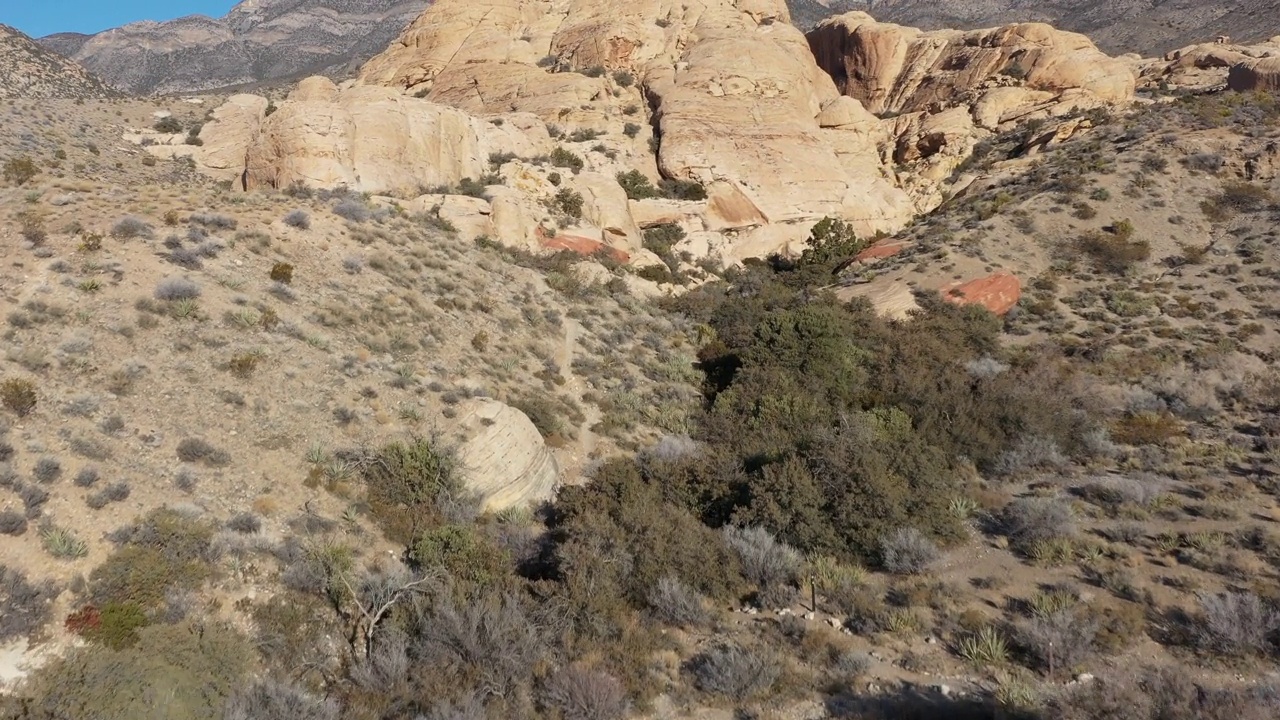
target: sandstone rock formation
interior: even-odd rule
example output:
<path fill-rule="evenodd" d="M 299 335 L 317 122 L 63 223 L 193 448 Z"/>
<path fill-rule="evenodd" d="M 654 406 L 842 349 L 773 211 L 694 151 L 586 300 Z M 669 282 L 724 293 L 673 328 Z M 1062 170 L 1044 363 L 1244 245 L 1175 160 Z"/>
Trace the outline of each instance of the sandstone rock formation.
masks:
<path fill-rule="evenodd" d="M 622 5 L 556 0 L 438 0 L 343 88 L 323 79 L 306 79 L 270 117 L 252 118 L 257 105 L 241 99 L 201 133 L 208 149 L 194 156 L 215 172 L 228 173 L 242 147 L 244 187 L 285 187 L 294 182 L 415 198 L 425 188 L 451 187 L 465 178 L 490 177 L 485 212 L 473 212 L 466 224 L 475 232 L 490 228 L 498 241 L 524 248 L 607 248 L 639 263 L 643 228 L 676 223 L 687 233 L 677 251 L 730 263 L 775 252 L 799 252 L 813 224 L 827 215 L 843 218 L 862 234 L 896 230 L 939 203 L 953 171 L 980 139 L 1025 121 L 1131 100 L 1135 81 L 1128 65 L 1103 56 L 1085 38 L 1041 25 L 1023 25 L 969 33 L 929 33 L 876 22 L 861 12 L 825 22 L 806 37 L 788 23 L 787 7 L 779 0 L 718 0 L 679 9 L 662 0 L 640 0 Z M 669 181 L 702 187 L 705 199 L 628 199 L 616 176 L 636 171 L 649 182 Z M 1018 63 L 1025 69 L 1025 81 L 1007 74 Z"/>
<path fill-rule="evenodd" d="M 111 97 L 118 94 L 104 82 L 79 65 L 41 47 L 20 31 L 0 24 L 0 98 L 11 98 L 27 100 L 46 98 L 88 98 Z"/>
<path fill-rule="evenodd" d="M 1016 24 L 998 28 L 966 32 L 949 30 L 929 32 L 878 22 L 865 13 L 855 12 L 825 20 L 807 35 L 819 64 L 830 73 L 842 92 L 861 101 L 871 112 L 911 112 L 954 106 L 979 91 L 1013 80 L 1023 80 L 1024 88 L 1057 93 L 1078 89 L 1097 98 L 1098 103 L 1128 101 L 1134 94 L 1134 79 L 1124 63 L 1102 54 L 1086 36 L 1057 30 L 1041 23 Z"/>
<path fill-rule="evenodd" d="M 92 35 L 65 33 L 41 38 L 38 42 L 57 53 L 76 60 L 113 85 L 134 94 L 192 92 L 297 77 L 304 74 L 344 75 L 361 61 L 382 50 L 428 3 L 424 0 L 244 0 L 219 19 L 193 15 L 163 22 L 138 22 Z"/>
<path fill-rule="evenodd" d="M 518 506 L 525 506 L 551 499 L 560 481 L 558 465 L 537 429 L 522 412 L 498 401 L 486 398 L 474 398 L 459 405 L 456 426 L 462 440 L 458 448 L 458 455 L 468 487 L 482 496 L 485 510 L 495 511 Z"/>

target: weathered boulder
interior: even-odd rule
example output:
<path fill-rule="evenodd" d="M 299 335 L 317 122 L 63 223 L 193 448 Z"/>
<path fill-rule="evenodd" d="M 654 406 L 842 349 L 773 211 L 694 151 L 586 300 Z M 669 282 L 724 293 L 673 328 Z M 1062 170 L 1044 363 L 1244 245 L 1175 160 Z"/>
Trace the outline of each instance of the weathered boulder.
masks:
<path fill-rule="evenodd" d="M 473 398 L 459 405 L 455 425 L 459 434 L 458 456 L 468 488 L 481 495 L 486 510 L 496 511 L 511 507 L 531 505 L 552 498 L 560 481 L 559 467 L 535 425 L 520 411 L 495 400 L 484 398 Z"/>

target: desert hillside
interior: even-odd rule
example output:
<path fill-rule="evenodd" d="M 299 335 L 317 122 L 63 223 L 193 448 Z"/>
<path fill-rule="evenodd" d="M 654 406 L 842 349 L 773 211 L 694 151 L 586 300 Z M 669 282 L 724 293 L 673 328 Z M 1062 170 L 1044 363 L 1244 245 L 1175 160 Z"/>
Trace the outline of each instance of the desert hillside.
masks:
<path fill-rule="evenodd" d="M 88 98 L 113 96 L 117 92 L 79 65 L 43 48 L 24 34 L 9 26 L 0 25 L 0 98 L 31 100 L 57 98 Z"/>
<path fill-rule="evenodd" d="M 426 5 L 425 0 L 248 0 L 233 7 L 225 17 L 213 18 L 195 15 L 162 22 L 138 22 L 92 35 L 65 33 L 39 39 L 40 44 L 84 66 L 116 87 L 136 95 L 194 92 L 227 87 L 293 80 L 303 75 L 322 73 L 342 76 L 385 47 Z"/>
<path fill-rule="evenodd" d="M 680 719 L 1262 720 L 1275 714 L 1280 643 L 1280 294 L 1280 44 L 1211 42 L 1148 58 L 1107 55 L 1086 36 L 1033 22 L 964 30 L 907 28 L 854 10 L 800 30 L 782 0 L 589 4 L 572 0 L 436 1 L 345 82 L 308 76 L 281 95 L 0 99 L 0 505 L 0 717 L 27 720 L 170 718 L 213 720 L 567 720 Z"/>

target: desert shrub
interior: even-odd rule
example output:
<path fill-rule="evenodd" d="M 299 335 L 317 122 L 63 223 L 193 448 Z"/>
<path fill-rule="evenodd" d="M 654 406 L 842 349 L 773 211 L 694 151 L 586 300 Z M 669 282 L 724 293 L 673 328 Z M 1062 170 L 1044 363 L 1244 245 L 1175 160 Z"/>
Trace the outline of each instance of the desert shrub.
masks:
<path fill-rule="evenodd" d="M 866 242 L 858 238 L 852 226 L 848 223 L 837 218 L 825 217 L 811 229 L 807 247 L 800 257 L 799 265 L 824 267 L 855 255 L 866 246 Z"/>
<path fill-rule="evenodd" d="M 302 230 L 306 230 L 310 228 L 311 222 L 309 214 L 305 211 L 300 209 L 296 209 L 285 215 L 282 221 L 287 225 L 294 228 Z"/>
<path fill-rule="evenodd" d="M 635 138 L 639 133 L 641 129 L 641 126 L 632 122 L 627 122 L 624 126 L 624 134 L 630 138 Z"/>
<path fill-rule="evenodd" d="M 33 484 L 26 484 L 16 489 L 23 503 L 25 514 L 28 519 L 34 519 L 40 517 L 43 511 L 43 506 L 48 502 L 50 495 L 47 491 Z"/>
<path fill-rule="evenodd" d="M 138 718 L 155 716 L 157 698 L 163 698 L 163 716 L 172 719 L 220 718 L 225 699 L 247 671 L 253 648 L 234 629 L 214 621 L 201 624 L 159 625 L 141 629 L 135 646 L 117 649 L 89 646 L 75 649 L 30 675 L 26 689 L 32 710 L 59 718 Z"/>
<path fill-rule="evenodd" d="M 451 693 L 462 687 L 480 687 L 499 697 L 507 695 L 526 682 L 537 663 L 546 657 L 548 649 L 545 639 L 517 600 L 510 596 L 480 595 L 458 603 L 446 595 L 432 606 L 412 629 L 415 642 L 408 648 L 410 660 L 419 666 L 435 668 L 438 678 Z"/>
<path fill-rule="evenodd" d="M 190 216 L 189 221 L 195 224 L 210 228 L 226 230 L 231 230 L 237 228 L 237 221 L 233 218 L 229 216 L 213 213 L 198 213 Z"/>
<path fill-rule="evenodd" d="M 203 264 L 199 253 L 194 249 L 183 247 L 175 247 L 165 256 L 167 261 L 174 264 L 189 270 L 197 270 L 202 268 Z"/>
<path fill-rule="evenodd" d="M 709 622 L 710 616 L 702 596 L 675 577 L 666 576 L 660 579 L 648 595 L 649 608 L 656 618 L 667 624 L 687 628 L 695 628 L 704 626 Z"/>
<path fill-rule="evenodd" d="M 1095 652 L 1095 640 L 1101 627 L 1095 616 L 1073 609 L 1062 609 L 1048 614 L 1035 616 L 1021 627 L 1018 634 L 1018 642 L 1038 669 L 1057 672 L 1074 672 Z"/>
<path fill-rule="evenodd" d="M 736 553 L 741 562 L 744 575 L 761 588 L 792 582 L 802 563 L 801 555 L 793 548 L 776 540 L 769 531 L 761 527 L 742 528 L 735 526 L 726 526 L 723 531 L 726 545 Z"/>
<path fill-rule="evenodd" d="M 1066 691 L 1048 696 L 1043 716 L 1063 720 L 1265 720 L 1274 716 L 1274 709 L 1280 698 L 1280 689 L 1272 683 L 1203 684 L 1186 666 L 1175 665 L 1152 669 L 1120 670 L 1090 682 L 1073 684 Z"/>
<path fill-rule="evenodd" d="M 222 720 L 340 720 L 340 707 L 334 699 L 317 697 L 298 684 L 266 678 L 238 687 L 227 701 Z"/>
<path fill-rule="evenodd" d="M 635 79 L 633 74 L 625 70 L 617 70 L 612 75 L 614 82 L 621 87 L 626 88 L 634 84 Z"/>
<path fill-rule="evenodd" d="M 11 640 L 30 636 L 47 622 L 53 602 L 59 592 L 58 588 L 51 583 L 35 584 L 30 582 L 23 571 L 0 563 L 0 606 L 5 610 L 0 615 L 0 643 L 7 643 Z"/>
<path fill-rule="evenodd" d="M 900 528 L 881 540 L 881 564 L 887 571 L 897 574 L 921 574 L 940 558 L 940 553 L 935 543 L 922 533 L 914 528 Z"/>
<path fill-rule="evenodd" d="M 1149 259 L 1151 252 L 1150 243 L 1144 240 L 1130 240 L 1122 234 L 1108 233 L 1101 231 L 1090 231 L 1077 240 L 1077 249 L 1091 258 L 1099 270 L 1120 274 L 1125 272 L 1136 263 Z"/>
<path fill-rule="evenodd" d="M 90 573 L 91 596 L 101 607 L 110 602 L 132 603 L 144 609 L 157 607 L 172 589 L 192 589 L 199 586 L 212 571 L 207 559 L 214 530 L 211 525 L 168 509 L 162 508 L 147 515 L 136 524 L 123 529 L 118 534 L 123 545 Z"/>
<path fill-rule="evenodd" d="M 576 173 L 584 168 L 584 162 L 582 158 L 576 154 L 562 147 L 557 146 L 552 152 L 550 156 L 551 164 L 556 167 L 567 168 Z"/>
<path fill-rule="evenodd" d="M 134 646 L 138 639 L 138 631 L 150 624 L 150 620 L 144 610 L 134 602 L 108 602 L 94 614 L 92 622 L 81 632 L 85 637 L 109 648 L 118 649 Z"/>
<path fill-rule="evenodd" d="M 1054 440 L 1035 436 L 1023 436 L 1018 443 L 1001 454 L 994 464 L 992 470 L 996 475 L 1008 477 L 1021 475 L 1030 471 L 1052 470 L 1061 468 L 1069 462 L 1069 458 L 1064 454 Z"/>
<path fill-rule="evenodd" d="M 35 480 L 41 483 L 47 484 L 52 482 L 61 476 L 62 470 L 61 464 L 56 458 L 48 457 L 44 457 L 37 461 L 32 473 Z"/>
<path fill-rule="evenodd" d="M 256 515 L 250 512 L 242 512 L 235 515 L 228 520 L 226 524 L 227 528 L 235 532 L 245 534 L 251 534 L 259 532 L 262 524 L 260 518 Z"/>
<path fill-rule="evenodd" d="M 1200 607 L 1197 615 L 1193 618 L 1191 628 L 1196 645 L 1203 650 L 1214 654 L 1235 657 L 1254 655 L 1269 651 L 1274 647 L 1275 634 L 1280 628 L 1280 613 L 1265 600 L 1251 592 L 1225 592 L 1218 594 L 1201 593 L 1198 598 Z"/>
<path fill-rule="evenodd" d="M 231 462 L 231 455 L 225 451 L 218 449 L 210 443 L 200 438 L 184 438 L 178 445 L 176 451 L 178 459 L 184 462 L 198 462 L 215 467 L 225 466 Z"/>
<path fill-rule="evenodd" d="M 293 272 L 294 268 L 291 264 L 282 262 L 276 262 L 272 267 L 270 271 L 269 276 L 272 281 L 287 284 L 291 284 L 293 277 Z"/>
<path fill-rule="evenodd" d="M 578 219 L 582 217 L 584 202 L 583 196 L 579 193 L 567 188 L 560 188 L 554 197 L 554 205 L 569 218 Z"/>
<path fill-rule="evenodd" d="M 361 201 L 355 198 L 349 197 L 345 197 L 335 204 L 332 208 L 333 213 L 349 221 L 357 223 L 363 223 L 369 220 L 372 216 L 372 214 L 367 206 Z"/>
<path fill-rule="evenodd" d="M 652 590 L 663 577 L 675 578 L 696 591 L 714 598 L 728 597 L 740 588 L 739 561 L 726 545 L 721 534 L 705 526 L 687 510 L 664 499 L 663 479 L 676 470 L 666 463 L 651 463 L 643 471 L 633 463 L 617 460 L 598 468 L 588 486 L 564 488 L 551 521 L 554 542 L 553 561 L 557 574 L 571 592 L 595 593 L 595 598 L 580 598 L 585 602 L 624 597 L 636 607 L 644 607 Z M 594 584 L 599 590 L 586 590 Z"/>
<path fill-rule="evenodd" d="M 440 516 L 439 504 L 446 500 L 465 497 L 466 493 L 454 453 L 436 439 L 414 438 L 406 442 L 395 442 L 384 446 L 375 453 L 369 453 L 363 467 L 362 476 L 371 513 L 389 539 L 407 544 L 418 536 L 419 531 L 438 523 Z"/>
<path fill-rule="evenodd" d="M 1139 412 L 1127 415 L 1114 423 L 1111 432 L 1111 438 L 1117 442 L 1130 445 L 1162 445 L 1183 434 L 1181 423 L 1169 412 Z"/>
<path fill-rule="evenodd" d="M 624 190 L 628 198 L 632 200 L 638 200 L 660 196 L 658 190 L 646 176 L 638 170 L 633 170 L 623 173 L 618 173 L 616 177 L 619 184 Z"/>
<path fill-rule="evenodd" d="M 665 257 L 671 252 L 674 245 L 678 243 L 686 237 L 686 233 L 678 224 L 668 223 L 645 229 L 643 233 L 643 247 L 661 257 Z"/>
<path fill-rule="evenodd" d="M 1202 204 L 1202 209 L 1210 219 L 1220 220 L 1225 219 L 1236 213 L 1253 213 L 1264 209 L 1276 200 L 1268 188 L 1242 181 L 1231 181 L 1224 184 L 1219 193 Z"/>
<path fill-rule="evenodd" d="M 86 504 L 93 509 L 100 509 L 113 502 L 121 502 L 129 497 L 131 493 L 130 487 L 127 482 L 117 482 L 109 485 L 97 492 L 86 497 Z"/>
<path fill-rule="evenodd" d="M 1225 159 L 1221 154 L 1209 152 L 1199 152 L 1187 156 L 1182 162 L 1188 169 L 1211 174 L 1215 174 L 1219 172 L 1225 164 Z"/>
<path fill-rule="evenodd" d="M 696 201 L 707 199 L 707 194 L 703 185 L 696 181 L 670 178 L 660 181 L 659 189 L 663 197 L 671 199 Z"/>
<path fill-rule="evenodd" d="M 79 488 L 92 488 L 102 477 L 102 473 L 91 465 L 81 469 L 71 481 Z"/>
<path fill-rule="evenodd" d="M 695 658 L 691 663 L 690 667 L 696 686 L 702 691 L 721 695 L 737 702 L 742 702 L 767 692 L 771 689 L 781 674 L 781 664 L 776 656 L 764 649 L 749 649 L 736 645 L 724 644 L 713 648 Z"/>
<path fill-rule="evenodd" d="M 37 394 L 35 385 L 32 381 L 24 379 L 9 379 L 0 384 L 0 403 L 3 403 L 4 407 L 20 416 L 26 416 L 34 410 L 37 404 Z"/>
<path fill-rule="evenodd" d="M 6 182 L 21 186 L 32 180 L 40 172 L 34 161 L 26 155 L 9 158 L 5 162 L 1 171 Z"/>
<path fill-rule="evenodd" d="M 543 692 L 543 703 L 559 710 L 564 720 L 618 720 L 626 715 L 627 706 L 625 689 L 617 679 L 605 673 L 590 670 L 574 665 L 561 670 L 548 681 Z"/>
<path fill-rule="evenodd" d="M 199 286 L 194 282 L 185 278 L 166 278 L 159 283 L 153 293 L 157 300 L 167 301 L 190 300 L 198 298 L 201 293 Z"/>
<path fill-rule="evenodd" d="M 182 123 L 175 117 L 171 115 L 158 119 L 152 127 L 158 132 L 169 134 L 177 134 L 182 132 L 183 128 Z"/>
<path fill-rule="evenodd" d="M 133 216 L 127 216 L 117 221 L 111 230 L 111 236 L 118 239 L 149 238 L 153 237 L 153 231 L 150 225 L 141 219 Z"/>
<path fill-rule="evenodd" d="M 1071 536 L 1075 533 L 1074 516 L 1070 503 L 1059 498 L 1032 498 L 1018 498 L 1004 507 L 1000 516 L 1000 529 L 1010 540 L 1011 546 L 1022 552 L 1028 552 L 1038 543 Z"/>
<path fill-rule="evenodd" d="M 19 232 L 23 239 L 33 247 L 42 246 L 47 239 L 47 232 L 44 225 L 43 216 L 33 211 L 21 211 L 16 218 L 19 223 Z"/>
<path fill-rule="evenodd" d="M 466 590 L 474 588 L 489 592 L 499 587 L 508 576 L 512 565 L 511 559 L 505 552 L 479 533 L 475 527 L 453 525 L 443 525 L 426 530 L 419 534 L 410 548 L 409 557 L 416 564 L 425 570 L 444 571 L 456 582 L 464 585 Z"/>
<path fill-rule="evenodd" d="M 0 535 L 18 536 L 26 532 L 28 525 L 27 519 L 23 514 L 10 509 L 6 509 L 0 512 Z"/>

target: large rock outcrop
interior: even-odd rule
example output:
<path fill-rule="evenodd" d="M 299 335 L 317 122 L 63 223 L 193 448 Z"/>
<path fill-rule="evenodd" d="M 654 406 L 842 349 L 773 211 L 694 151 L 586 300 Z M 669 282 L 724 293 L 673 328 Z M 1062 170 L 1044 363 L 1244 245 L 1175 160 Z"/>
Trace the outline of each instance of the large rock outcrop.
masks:
<path fill-rule="evenodd" d="M 456 109 L 406 96 L 389 88 L 363 85 L 340 90 L 327 78 L 315 77 L 302 81 L 282 106 L 262 122 L 259 131 L 247 147 L 245 186 L 283 188 L 297 181 L 313 187 L 344 186 L 370 192 L 407 192 L 423 187 L 456 185 L 462 178 L 478 178 L 488 170 L 490 153 L 538 154 L 549 150 L 545 127 L 538 123 L 493 124 Z"/>
<path fill-rule="evenodd" d="M 666 0 L 588 3 L 581 0 L 437 0 L 388 49 L 365 64 L 357 80 L 340 88 L 318 78 L 304 81 L 245 145 L 244 185 L 249 188 L 303 183 L 412 197 L 415 188 L 453 185 L 464 178 L 498 173 L 484 195 L 489 210 L 474 217 L 474 228 L 491 227 L 498 241 L 523 247 L 606 246 L 618 255 L 641 259 L 642 224 L 653 225 L 656 206 L 627 202 L 618 173 L 677 184 L 671 194 L 683 197 L 674 218 L 688 236 L 678 251 L 732 262 L 776 252 L 800 251 L 812 225 L 826 216 L 841 217 L 863 234 L 896 230 L 940 202 L 953 171 L 980 139 L 1021 122 L 1131 99 L 1134 75 L 1078 36 L 1035 24 L 969 33 L 929 33 L 876 22 L 861 12 L 826 22 L 807 37 L 790 24 L 783 0 L 713 0 L 683 7 Z M 219 120 L 201 138 L 221 148 Z M 1018 63 L 1025 69 L 1025 83 L 1007 72 Z M 706 193 L 683 194 L 677 190 L 697 185 Z"/>
<path fill-rule="evenodd" d="M 1026 23 L 975 31 L 940 30 L 931 32 L 878 22 L 864 12 L 853 12 L 823 21 L 806 35 L 820 66 L 829 72 L 842 92 L 857 99 L 874 113 L 897 113 L 933 110 L 973 101 L 974 94 L 1014 80 L 1027 89 L 1057 93 L 1076 89 L 1093 96 L 1101 103 L 1123 103 L 1133 98 L 1136 82 L 1127 65 L 1102 53 L 1083 35 L 1061 31 L 1040 23 Z"/>
<path fill-rule="evenodd" d="M 1280 57 L 1272 57 L 1263 59 L 1248 59 L 1233 65 L 1229 68 L 1227 83 L 1231 90 L 1246 92 L 1274 92 L 1280 90 Z"/>

